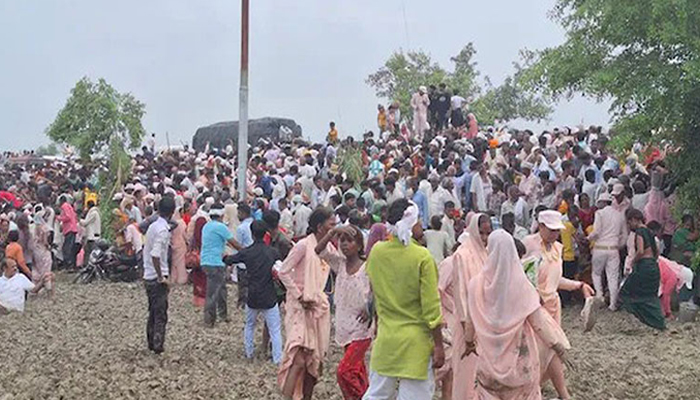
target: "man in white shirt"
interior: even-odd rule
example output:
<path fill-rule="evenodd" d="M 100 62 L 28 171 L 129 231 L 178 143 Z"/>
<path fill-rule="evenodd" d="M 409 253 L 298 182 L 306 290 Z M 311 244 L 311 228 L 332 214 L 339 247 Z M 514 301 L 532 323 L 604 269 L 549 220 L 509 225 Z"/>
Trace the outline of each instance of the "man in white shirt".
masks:
<path fill-rule="evenodd" d="M 445 214 L 444 213 L 445 202 L 452 200 L 452 196 L 450 192 L 443 186 L 437 185 L 439 186 L 435 187 L 435 182 L 439 182 L 439 178 L 435 177 L 431 177 L 430 180 L 431 186 L 434 190 L 433 191 L 428 199 L 429 207 L 429 212 L 431 219 L 433 216 Z"/>
<path fill-rule="evenodd" d="M 402 191 L 397 184 L 396 180 L 392 177 L 388 177 L 385 181 L 386 193 L 387 205 L 391 205 L 394 201 L 406 197 Z"/>
<path fill-rule="evenodd" d="M 18 265 L 16 260 L 8 257 L 3 261 L 3 274 L 0 278 L 0 314 L 5 314 L 10 311 L 16 311 L 23 312 L 25 307 L 25 295 L 27 292 L 36 293 L 40 290 L 45 280 L 41 280 L 39 284 L 35 285 L 23 274 L 18 273 Z"/>
<path fill-rule="evenodd" d="M 92 200 L 87 202 L 88 211 L 85 218 L 80 220 L 80 225 L 84 228 L 83 237 L 85 241 L 85 249 L 84 256 L 87 261 L 91 253 L 97 240 L 99 240 L 101 236 L 101 219 L 99 209 Z"/>
<path fill-rule="evenodd" d="M 649 197 L 649 193 L 646 189 L 646 185 L 641 181 L 635 181 L 632 186 L 634 191 L 634 194 L 632 200 L 632 207 L 639 210 L 644 210 L 648 202 Z"/>
<path fill-rule="evenodd" d="M 169 267 L 168 250 L 171 236 L 169 222 L 175 210 L 175 203 L 173 198 L 165 195 L 158 205 L 159 218 L 148 227 L 143 253 L 144 261 L 144 282 L 148 299 L 148 309 L 149 313 L 147 325 L 147 338 L 149 350 L 157 354 L 163 353 L 167 320 L 168 298 L 168 290 L 167 279 L 169 275 Z"/>
<path fill-rule="evenodd" d="M 316 168 L 312 165 L 308 164 L 306 159 L 301 159 L 301 165 L 299 168 L 299 174 L 306 177 L 311 179 L 315 177 L 317 173 L 317 172 Z"/>
<path fill-rule="evenodd" d="M 513 185 L 508 187 L 507 195 L 508 193 L 508 199 L 502 204 L 500 212 L 501 223 L 504 215 L 511 212 L 514 216 L 514 221 L 516 225 L 524 228 L 530 226 L 528 205 L 522 197 L 520 192 L 517 186 Z"/>
<path fill-rule="evenodd" d="M 595 242 L 591 259 L 593 280 L 597 298 L 602 299 L 604 293 L 603 286 L 603 272 L 606 276 L 610 293 L 610 304 L 609 308 L 613 311 L 617 309 L 617 302 L 619 291 L 619 278 L 620 270 L 619 248 L 626 242 L 626 221 L 624 212 L 619 211 L 610 205 L 612 198 L 606 192 L 598 197 L 598 202 L 607 204 L 604 208 L 596 212 L 594 221 L 593 230 L 589 236 L 589 240 Z M 625 190 L 622 185 L 615 185 L 613 195 L 618 196 Z"/>
<path fill-rule="evenodd" d="M 299 239 L 305 237 L 307 233 L 308 225 L 308 220 L 312 212 L 311 208 L 310 208 L 303 203 L 302 195 L 295 195 L 292 200 L 294 206 L 293 219 L 293 226 L 294 238 Z"/>
<path fill-rule="evenodd" d="M 492 184 L 485 167 L 482 163 L 478 168 L 478 172 L 472 179 L 470 191 L 472 195 L 472 207 L 474 212 L 486 212 L 488 209 L 488 202 L 493 190 L 492 189 Z"/>
<path fill-rule="evenodd" d="M 285 234 L 286 234 L 290 240 L 292 236 L 293 224 L 293 214 L 287 205 L 287 198 L 281 198 L 278 203 L 280 211 L 280 219 L 279 224 L 280 228 L 283 228 Z"/>

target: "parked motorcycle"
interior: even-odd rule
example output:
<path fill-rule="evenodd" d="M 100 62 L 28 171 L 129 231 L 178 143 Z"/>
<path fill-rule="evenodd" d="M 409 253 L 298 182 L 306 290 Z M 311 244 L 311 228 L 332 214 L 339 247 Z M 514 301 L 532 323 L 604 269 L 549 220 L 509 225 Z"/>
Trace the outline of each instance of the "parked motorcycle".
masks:
<path fill-rule="evenodd" d="M 113 282 L 133 282 L 137 280 L 141 277 L 141 271 L 138 258 L 134 256 L 130 257 L 120 256 L 115 248 L 109 246 L 108 242 L 104 240 L 99 240 L 90 254 L 87 264 L 79 271 L 72 282 L 86 284 L 91 283 L 97 280 L 103 280 Z"/>

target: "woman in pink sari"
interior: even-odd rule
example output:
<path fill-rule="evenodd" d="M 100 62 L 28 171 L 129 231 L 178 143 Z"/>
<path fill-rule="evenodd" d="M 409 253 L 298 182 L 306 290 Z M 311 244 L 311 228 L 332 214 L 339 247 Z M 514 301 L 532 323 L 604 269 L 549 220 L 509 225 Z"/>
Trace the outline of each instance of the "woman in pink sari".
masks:
<path fill-rule="evenodd" d="M 456 322 L 451 332 L 452 336 L 452 365 L 453 375 L 459 379 L 453 379 L 453 395 L 455 399 L 461 399 L 470 400 L 475 398 L 476 354 L 466 357 L 462 357 L 466 350 L 466 343 L 464 337 L 464 325 L 467 320 L 467 313 L 468 285 L 473 278 L 480 273 L 488 256 L 486 245 L 488 237 L 492 230 L 490 218 L 485 214 L 478 213 L 473 215 L 466 230 L 468 234 L 465 240 L 456 250 L 453 259 L 453 291 Z"/>
<path fill-rule="evenodd" d="M 439 280 L 438 281 L 438 287 L 441 303 L 441 310 L 445 324 L 443 327 L 443 336 L 445 352 L 445 362 L 442 368 L 436 371 L 435 380 L 441 385 L 442 397 L 443 400 L 452 400 L 453 381 L 454 377 L 452 369 L 452 355 L 453 332 L 461 327 L 455 313 L 454 272 L 454 255 L 450 255 L 441 262 L 438 267 Z"/>
<path fill-rule="evenodd" d="M 35 285 L 39 285 L 42 281 L 49 294 L 52 298 L 54 291 L 54 276 L 51 271 L 53 262 L 51 254 L 51 247 L 49 243 L 49 239 L 50 231 L 44 219 L 45 212 L 42 205 L 35 206 L 35 215 L 34 219 L 35 225 L 34 230 L 30 238 L 30 246 L 33 252 L 34 260 L 32 271 L 32 280 Z"/>
<path fill-rule="evenodd" d="M 177 224 L 171 235 L 171 241 L 172 255 L 170 277 L 172 283 L 179 285 L 183 285 L 187 283 L 188 279 L 185 258 L 187 251 L 186 226 L 182 218 L 178 209 L 173 216 L 173 221 Z"/>
<path fill-rule="evenodd" d="M 329 208 L 319 207 L 309 216 L 309 228 L 311 233 L 294 246 L 280 268 L 278 277 L 287 289 L 285 324 L 286 340 L 283 358 L 278 375 L 278 383 L 285 399 L 311 399 L 313 390 L 320 377 L 322 369 L 322 362 L 328 349 L 330 337 L 330 305 L 324 289 L 330 270 L 329 263 L 342 267 L 343 257 L 330 241 L 339 231 L 334 228 L 335 216 Z"/>
<path fill-rule="evenodd" d="M 561 359 L 566 360 L 566 353 L 570 346 L 562 331 L 540 304 L 538 292 L 529 282 L 520 263 L 513 238 L 506 231 L 498 229 L 488 237 L 489 254 L 482 272 L 472 279 L 468 286 L 468 312 L 465 327 L 465 337 L 469 352 L 476 350 L 478 354 L 477 367 L 477 395 L 480 400 L 541 400 L 540 378 L 543 367 L 556 353 Z"/>

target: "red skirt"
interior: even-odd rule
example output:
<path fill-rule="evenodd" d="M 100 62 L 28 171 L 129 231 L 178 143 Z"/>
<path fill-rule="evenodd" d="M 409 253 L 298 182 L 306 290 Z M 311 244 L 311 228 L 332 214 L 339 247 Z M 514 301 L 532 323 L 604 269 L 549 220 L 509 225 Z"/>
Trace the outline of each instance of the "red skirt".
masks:
<path fill-rule="evenodd" d="M 191 269 L 193 270 L 190 273 L 190 279 L 193 284 L 193 304 L 198 307 L 203 307 L 206 297 L 206 291 L 207 281 L 205 273 L 201 267 Z"/>
<path fill-rule="evenodd" d="M 345 400 L 360 400 L 368 388 L 369 384 L 369 380 L 367 370 L 365 364 L 365 355 L 371 344 L 371 339 L 365 339 L 352 342 L 345 347 L 344 358 L 340 361 L 337 372 L 337 380 Z"/>

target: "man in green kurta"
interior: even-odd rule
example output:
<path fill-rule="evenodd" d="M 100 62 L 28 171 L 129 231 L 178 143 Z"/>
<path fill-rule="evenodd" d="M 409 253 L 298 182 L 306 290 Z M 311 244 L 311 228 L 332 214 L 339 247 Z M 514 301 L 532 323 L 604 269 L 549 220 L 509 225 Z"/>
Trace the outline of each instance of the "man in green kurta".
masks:
<path fill-rule="evenodd" d="M 432 400 L 434 389 L 433 368 L 440 368 L 444 362 L 444 352 L 441 333 L 442 318 L 438 290 L 438 269 L 429 251 L 417 243 L 413 236 L 422 232 L 416 205 L 403 198 L 393 202 L 389 209 L 388 226 L 393 236 L 390 240 L 375 244 L 369 256 L 366 270 L 372 287 L 378 320 L 377 336 L 373 345 L 370 364 L 370 385 L 364 400 L 392 399 L 399 380 L 399 399 Z"/>

